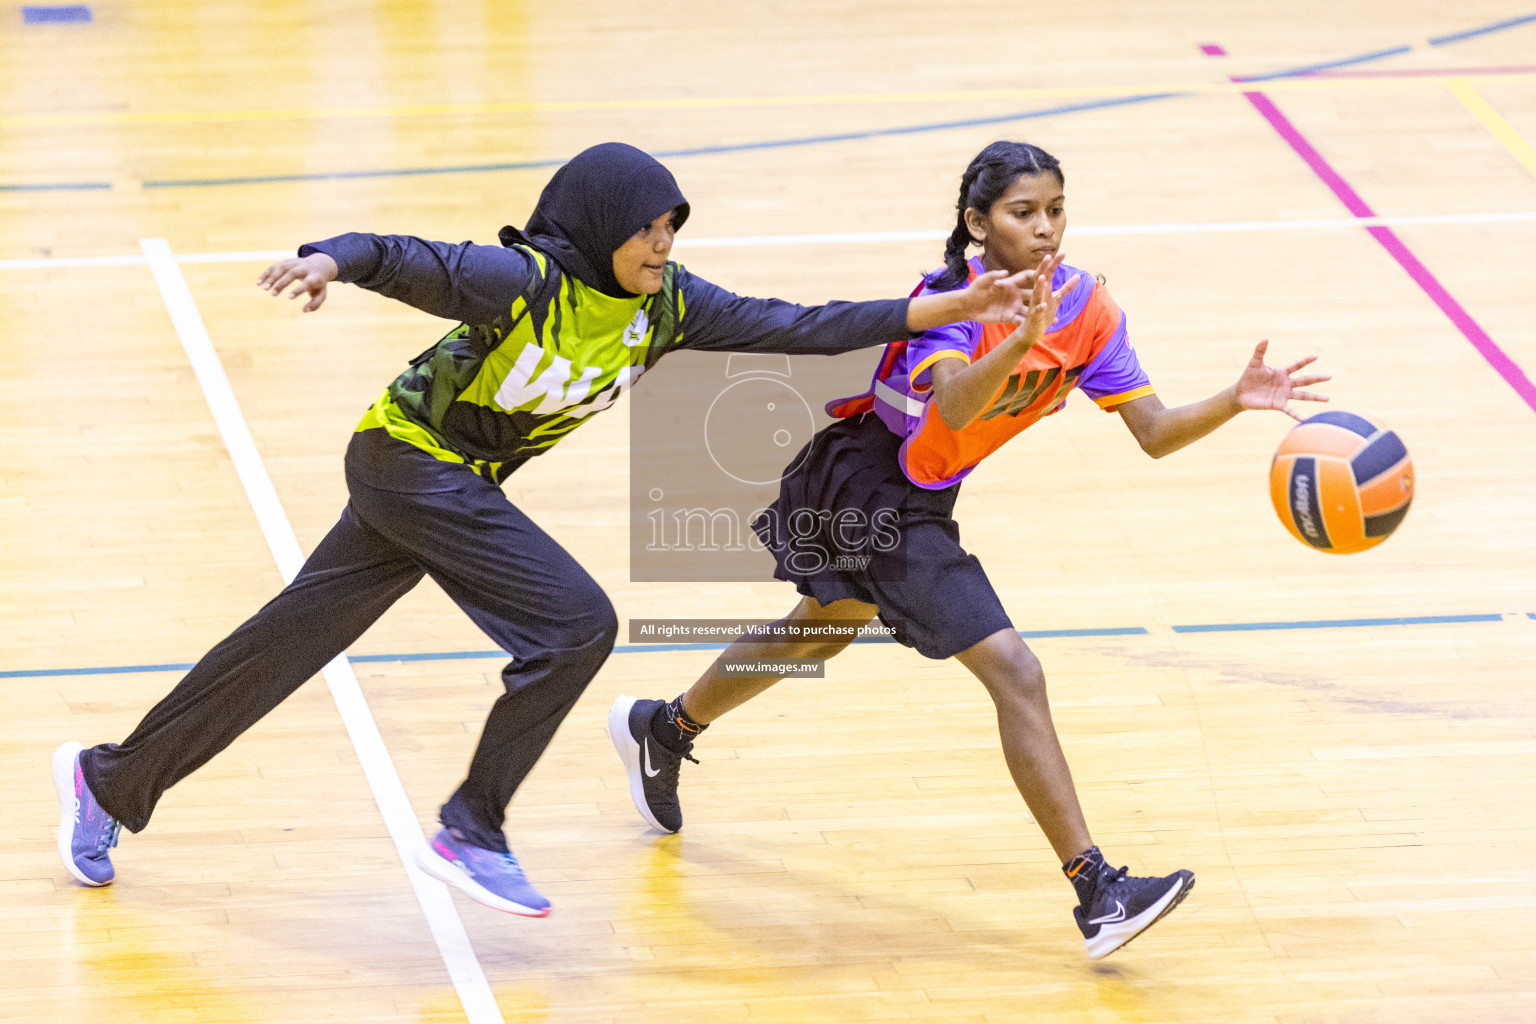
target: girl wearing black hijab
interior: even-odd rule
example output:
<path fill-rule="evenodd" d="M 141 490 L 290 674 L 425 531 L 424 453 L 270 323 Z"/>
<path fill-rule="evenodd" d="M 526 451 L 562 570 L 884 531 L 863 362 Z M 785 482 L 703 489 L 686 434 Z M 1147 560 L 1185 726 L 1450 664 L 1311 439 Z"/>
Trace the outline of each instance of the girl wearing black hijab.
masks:
<path fill-rule="evenodd" d="M 53 759 L 62 812 L 59 852 L 68 870 L 85 884 L 106 885 L 114 878 L 109 856 L 121 826 L 142 831 L 162 793 L 214 756 L 358 638 L 391 605 L 428 574 L 513 659 L 501 673 L 507 691 L 494 704 L 465 780 L 439 812 L 443 824 L 422 867 L 490 907 L 533 917 L 548 914 L 549 903 L 529 884 L 501 833 L 505 807 L 611 649 L 618 631 L 615 612 L 603 591 L 570 555 L 509 501 L 499 486 L 514 470 L 609 405 L 664 354 L 679 349 L 830 354 L 890 342 L 952 321 L 1015 321 L 1023 308 L 1022 275 L 985 274 L 966 290 L 916 298 L 806 307 L 733 295 L 667 261 L 673 238 L 690 209 L 669 171 L 642 151 L 612 142 L 586 150 L 553 174 L 524 230 L 501 229 L 501 247 L 424 241 L 415 237 L 348 234 L 308 245 L 268 269 L 257 282 L 273 294 L 308 295 L 307 312 L 320 307 L 331 279 L 354 284 L 460 323 L 409 365 L 365 414 L 345 453 L 349 504 L 289 586 L 206 655 L 120 744 L 63 744 Z"/>

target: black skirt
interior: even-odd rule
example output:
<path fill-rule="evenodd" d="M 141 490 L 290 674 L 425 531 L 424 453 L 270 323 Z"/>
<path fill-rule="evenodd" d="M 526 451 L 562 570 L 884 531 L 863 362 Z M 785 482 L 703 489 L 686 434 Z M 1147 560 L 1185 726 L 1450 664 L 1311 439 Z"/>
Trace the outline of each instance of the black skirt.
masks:
<path fill-rule="evenodd" d="M 978 559 L 964 551 L 952 513 L 960 484 L 934 491 L 915 486 L 902 474 L 897 457 L 901 442 L 873 413 L 838 421 L 817 433 L 786 470 L 778 497 L 751 525 L 776 560 L 775 574 L 821 604 L 851 598 L 878 606 L 880 620 L 893 630 L 898 641 L 932 659 L 945 659 L 1012 625 Z"/>

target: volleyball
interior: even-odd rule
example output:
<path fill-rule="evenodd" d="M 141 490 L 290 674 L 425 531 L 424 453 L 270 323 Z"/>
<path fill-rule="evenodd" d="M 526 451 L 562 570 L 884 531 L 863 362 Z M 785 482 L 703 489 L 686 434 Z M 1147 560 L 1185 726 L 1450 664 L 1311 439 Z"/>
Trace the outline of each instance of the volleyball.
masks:
<path fill-rule="evenodd" d="M 1319 551 L 1346 555 L 1375 547 L 1391 535 L 1405 517 L 1413 498 L 1413 465 L 1405 445 L 1393 431 L 1365 416 L 1336 409 L 1315 415 L 1296 425 L 1280 444 L 1270 471 L 1271 498 L 1281 522 L 1294 537 Z"/>

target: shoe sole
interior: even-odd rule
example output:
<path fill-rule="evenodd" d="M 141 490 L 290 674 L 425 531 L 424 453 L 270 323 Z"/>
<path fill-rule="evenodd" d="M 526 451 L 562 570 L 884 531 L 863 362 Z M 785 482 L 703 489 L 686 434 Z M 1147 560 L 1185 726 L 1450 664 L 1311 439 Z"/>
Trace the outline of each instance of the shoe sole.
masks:
<path fill-rule="evenodd" d="M 427 850 L 417 852 L 415 857 L 416 865 L 425 873 L 434 878 L 458 889 L 477 902 L 490 908 L 519 916 L 541 918 L 548 916 L 551 908 L 547 907 L 541 909 L 531 908 L 499 896 L 480 885 L 460 869 L 455 868 L 440 857 Z"/>
<path fill-rule="evenodd" d="M 1136 917 L 1112 927 L 1104 926 L 1093 940 L 1084 940 L 1090 959 L 1100 959 L 1122 948 L 1175 909 L 1194 887 L 1195 880 L 1192 875 L 1187 881 L 1181 879 L 1179 886 Z"/>
<path fill-rule="evenodd" d="M 608 730 L 611 741 L 628 774 L 630 795 L 638 812 L 652 827 L 663 833 L 672 834 L 679 830 L 666 828 L 654 816 L 645 797 L 640 745 L 634 739 L 629 728 L 629 716 L 638 699 L 627 695 L 619 695 L 611 709 L 608 721 Z"/>
<path fill-rule="evenodd" d="M 60 745 L 54 753 L 52 763 L 53 780 L 60 807 L 60 823 L 56 846 L 60 860 L 72 876 L 85 885 L 93 887 L 102 887 L 110 884 L 112 880 L 98 881 L 90 879 L 75 865 L 72 848 L 75 808 L 74 775 L 76 759 L 84 749 L 83 744 L 71 741 Z"/>

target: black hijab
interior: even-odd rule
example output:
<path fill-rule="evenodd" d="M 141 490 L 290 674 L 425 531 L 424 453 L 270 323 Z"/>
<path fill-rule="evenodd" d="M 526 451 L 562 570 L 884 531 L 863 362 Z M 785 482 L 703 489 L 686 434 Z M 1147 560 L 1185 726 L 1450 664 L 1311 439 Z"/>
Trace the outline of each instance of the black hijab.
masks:
<path fill-rule="evenodd" d="M 613 273 L 612 256 L 634 233 L 669 210 L 675 210 L 674 227 L 681 227 L 690 210 L 672 174 L 649 154 L 623 143 L 607 143 L 587 148 L 557 170 L 544 189 L 523 233 L 506 226 L 499 234 L 504 245 L 523 240 L 556 258 L 564 271 L 609 296 L 625 298 L 634 296 L 620 286 Z"/>

